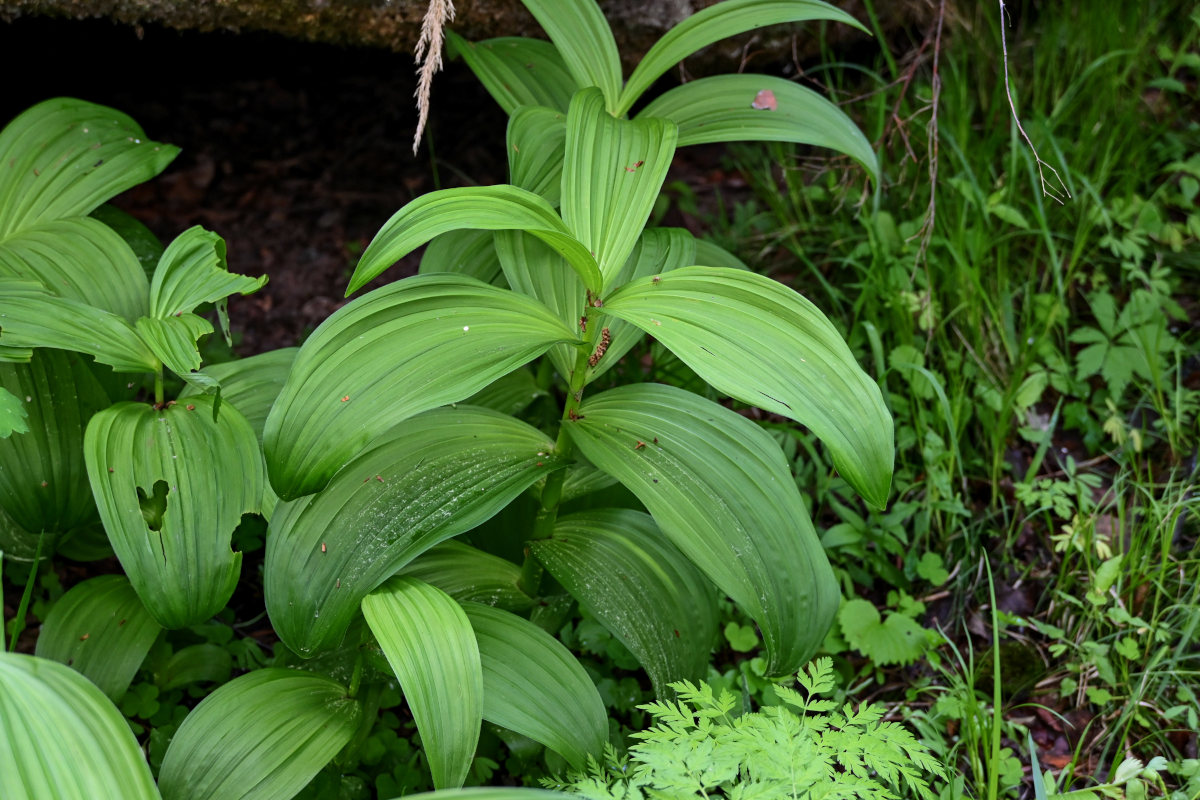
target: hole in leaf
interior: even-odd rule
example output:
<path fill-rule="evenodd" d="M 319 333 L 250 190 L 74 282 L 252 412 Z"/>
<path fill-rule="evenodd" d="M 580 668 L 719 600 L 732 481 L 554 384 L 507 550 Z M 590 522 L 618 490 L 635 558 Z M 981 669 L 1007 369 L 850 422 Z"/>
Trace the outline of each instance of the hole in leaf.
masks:
<path fill-rule="evenodd" d="M 167 505 L 167 497 L 169 490 L 168 483 L 161 479 L 154 482 L 152 494 L 148 496 L 143 487 L 136 487 L 140 508 L 147 525 L 152 532 L 161 530 Z"/>

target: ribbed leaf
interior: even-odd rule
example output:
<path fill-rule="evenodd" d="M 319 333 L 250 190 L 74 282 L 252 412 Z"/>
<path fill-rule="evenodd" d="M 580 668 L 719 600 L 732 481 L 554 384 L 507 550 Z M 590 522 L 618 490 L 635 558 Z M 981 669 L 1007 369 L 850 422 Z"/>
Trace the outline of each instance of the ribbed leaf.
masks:
<path fill-rule="evenodd" d="M 595 0 L 565 3 L 560 0 L 522 0 L 524 5 L 544 29 L 556 48 L 578 87 L 599 87 L 609 111 L 614 111 L 620 94 L 622 78 L 619 54 L 610 28 Z"/>
<path fill-rule="evenodd" d="M 637 657 L 651 678 L 657 696 L 666 698 L 672 681 L 703 679 L 717 632 L 717 597 L 713 585 L 660 531 L 649 514 L 624 509 L 600 509 L 559 518 L 551 538 L 528 542 L 531 552 L 562 585 Z"/>
<path fill-rule="evenodd" d="M 270 668 L 247 673 L 211 693 L 187 716 L 171 741 L 163 761 L 158 784 L 165 800 L 290 800 L 350 741 L 361 720 L 362 707 L 347 695 L 345 687 L 326 677 L 302 671 Z"/>
<path fill-rule="evenodd" d="M 103 693 L 79 673 L 54 661 L 21 654 L 0 652 L 0 797 L 10 800 L 93 800 L 100 798 L 120 798 L 124 800 L 156 800 L 160 798 L 144 755 L 123 716 Z"/>
<path fill-rule="evenodd" d="M 549 392 L 538 385 L 530 368 L 519 368 L 499 378 L 466 400 L 465 404 L 485 407 L 511 415 L 518 415 L 535 401 L 540 398 L 548 396 Z"/>
<path fill-rule="evenodd" d="M 126 577 L 118 575 L 102 575 L 77 584 L 55 603 L 42 625 L 36 645 L 36 655 L 68 665 L 88 678 L 115 703 L 124 694 L 161 629 L 142 604 Z"/>
<path fill-rule="evenodd" d="M 27 413 L 28 432 L 0 440 L 0 505 L 18 526 L 28 532 L 31 545 L 36 543 L 37 533 L 62 534 L 97 520 L 96 508 L 88 482 L 83 457 L 84 430 L 91 415 L 109 405 L 109 399 L 81 358 L 69 352 L 42 349 L 35 352 L 29 364 L 0 364 L 0 385 L 18 399 Z"/>
<path fill-rule="evenodd" d="M 89 216 L 110 228 L 125 241 L 134 254 L 147 280 L 151 278 L 164 250 L 162 243 L 143 223 L 124 211 L 109 203 L 104 203 L 92 211 Z M 142 298 L 143 302 L 147 300 L 148 290 Z M 137 315 L 145 313 L 144 308 Z"/>
<path fill-rule="evenodd" d="M 111 544 L 143 603 L 158 622 L 169 629 L 201 623 L 222 609 L 236 587 L 242 556 L 230 550 L 231 537 L 243 514 L 258 512 L 264 492 L 263 468 L 254 432 L 233 406 L 222 406 L 214 422 L 214 397 L 202 396 L 158 410 L 140 403 L 119 403 L 95 415 L 87 427 L 84 444 L 88 475 Z"/>
<path fill-rule="evenodd" d="M 268 529 L 264 581 L 266 605 L 277 633 L 289 648 L 305 657 L 338 645 L 363 597 L 420 553 L 487 520 L 538 479 L 565 464 L 552 455 L 553 440 L 525 423 L 490 410 L 462 407 L 437 409 L 409 419 L 341 469 L 323 492 L 278 506 Z"/>
<path fill-rule="evenodd" d="M 877 384 L 862 370 L 837 330 L 813 304 L 784 285 L 755 273 L 719 268 L 691 267 L 672 272 L 658 280 L 644 279 L 630 283 L 608 298 L 602 311 L 630 322 L 656 338 L 715 388 L 743 401 L 803 423 L 825 442 L 840 473 L 868 502 L 882 509 L 887 500 L 894 456 L 892 420 Z"/>
<path fill-rule="evenodd" d="M 450 56 L 461 57 L 487 90 L 507 114 L 512 114 L 518 107 L 527 105 L 544 106 L 565 112 L 577 86 L 560 55 L 551 43 L 539 40 L 519 37 L 503 37 L 472 43 L 449 31 L 445 31 L 447 46 Z"/>
<path fill-rule="evenodd" d="M 586 294 L 585 287 L 559 254 L 529 234 L 519 231 L 501 231 L 493 234 L 495 247 L 508 285 L 515 291 L 534 298 L 553 311 L 566 327 L 578 330 L 579 320 L 583 312 Z M 550 348 L 549 355 L 560 375 L 569 376 L 575 365 L 577 349 L 569 344 L 560 344 Z"/>
<path fill-rule="evenodd" d="M 743 270 L 750 269 L 739 257 L 708 240 L 700 238 L 695 240 L 696 251 L 695 258 L 695 264 L 713 267 L 724 267 Z"/>
<path fill-rule="evenodd" d="M 597 759 L 607 738 L 608 725 L 603 703 L 591 680 L 578 662 L 562 644 L 533 623 L 504 611 L 480 604 L 468 603 L 463 606 L 476 634 L 483 668 L 484 719 L 529 737 L 558 752 L 576 769 L 583 769 L 589 754 Z"/>
<path fill-rule="evenodd" d="M 696 238 L 683 228 L 649 228 L 643 231 L 623 269 L 612 282 L 612 286 L 620 286 L 634 279 L 654 275 L 658 275 L 696 263 Z M 611 343 L 605 354 L 593 367 L 589 367 L 589 382 L 617 363 L 645 334 L 637 327 L 619 319 L 611 319 L 606 323 L 610 330 Z"/>
<path fill-rule="evenodd" d="M 43 289 L 40 284 L 26 281 L 0 279 L 0 345 L 12 348 L 56 348 L 91 355 L 99 362 L 110 365 L 118 372 L 149 372 L 157 369 L 158 361 L 129 322 L 120 316 L 74 299 L 54 296 Z"/>
<path fill-rule="evenodd" d="M 0 438 L 7 438 L 15 433 L 29 433 L 28 413 L 23 406 L 23 402 L 6 389 L 0 388 Z M 0 375 L 4 367 L 0 364 Z"/>
<path fill-rule="evenodd" d="M 493 233 L 487 230 L 460 229 L 439 235 L 430 241 L 424 253 L 418 270 L 419 274 L 447 272 L 464 275 L 502 288 L 506 287 L 492 241 Z"/>
<path fill-rule="evenodd" d="M 272 483 L 281 498 L 292 499 L 321 489 L 335 472 L 376 436 L 416 413 L 466 398 L 560 342 L 574 341 L 576 335 L 549 310 L 532 299 L 460 276 L 443 274 L 418 276 L 375 290 L 340 309 L 319 327 L 298 352 L 291 373 L 265 424 L 264 445 Z"/>
<path fill-rule="evenodd" d="M 241 359 L 208 366 L 203 370 L 221 385 L 222 404 L 229 403 L 245 417 L 261 441 L 264 425 L 271 407 L 284 385 L 299 348 L 282 348 Z M 179 394 L 180 402 L 200 392 L 200 388 L 188 386 Z"/>
<path fill-rule="evenodd" d="M 699 50 L 722 39 L 770 25 L 811 20 L 828 20 L 844 22 L 867 32 L 865 28 L 850 15 L 819 0 L 726 0 L 701 10 L 676 25 L 654 44 L 638 64 L 622 91 L 621 100 L 615 112 L 619 116 L 625 114 L 654 81 L 677 63 Z"/>
<path fill-rule="evenodd" d="M 770 674 L 792 673 L 814 653 L 831 624 L 838 605 L 838 587 L 782 452 L 766 432 L 736 413 L 684 390 L 662 385 L 642 384 L 613 389 L 584 401 L 579 419 L 568 422 L 570 435 L 590 462 L 617 477 L 642 501 L 669 540 L 757 621 L 766 643 Z"/>
<path fill-rule="evenodd" d="M 567 120 L 566 155 L 563 170 L 562 218 L 579 241 L 594 253 L 607 288 L 623 267 L 649 217 L 674 153 L 677 135 L 674 125 L 669 121 L 653 119 L 631 121 L 616 119 L 607 112 L 600 92 L 594 88 L 581 90 L 573 97 Z"/>
<path fill-rule="evenodd" d="M 566 117 L 565 112 L 542 106 L 525 106 L 512 113 L 508 123 L 507 140 L 510 179 L 512 184 L 538 194 L 556 207 L 560 202 L 562 169 L 565 153 Z"/>
<path fill-rule="evenodd" d="M 233 660 L 230 651 L 224 647 L 209 642 L 185 647 L 173 653 L 161 671 L 155 670 L 155 682 L 162 692 L 196 683 L 224 683 L 229 681 L 233 665 Z"/>
<path fill-rule="evenodd" d="M 181 312 L 165 318 L 143 317 L 136 322 L 136 331 L 153 354 L 169 369 L 188 383 L 202 391 L 215 390 L 218 385 L 217 381 L 209 375 L 198 371 L 201 365 L 201 358 L 198 347 L 198 339 L 213 332 L 213 326 L 204 318 L 192 313 Z"/>
<path fill-rule="evenodd" d="M 85 215 L 111 197 L 158 174 L 179 152 L 178 148 L 148 140 L 140 127 L 129 117 L 112 109 L 70 98 L 56 98 L 39 103 L 21 114 L 0 132 L 0 228 L 0 239 L 45 221 Z"/>
<path fill-rule="evenodd" d="M 365 251 L 350 280 L 347 295 L 356 291 L 414 249 L 441 234 L 460 229 L 495 230 L 525 230 L 540 238 L 564 256 L 587 286 L 598 289 L 601 277 L 594 257 L 574 236 L 545 199 L 529 191 L 508 185 L 457 188 L 430 192 L 405 205 L 385 223 Z"/>
<path fill-rule="evenodd" d="M 731 141 L 782 141 L 826 147 L 850 156 L 864 166 L 874 179 L 878 176 L 877 160 L 869 142 L 849 118 L 836 106 L 812 90 L 782 78 L 745 74 L 716 76 L 695 80 L 665 92 L 640 111 L 635 120 L 656 118 L 674 121 L 679 130 L 678 146 Z M 765 91 L 771 93 L 769 102 L 763 102 Z"/>
<path fill-rule="evenodd" d="M 472 627 L 460 605 L 443 591 L 414 578 L 394 578 L 363 598 L 362 608 L 364 616 L 397 677 L 420 734 L 436 788 L 460 788 L 471 768 L 482 722 L 483 682 L 479 650 Z"/>
<path fill-rule="evenodd" d="M 199 226 L 195 226 L 181 233 L 165 250 L 156 269 L 150 289 L 150 316 L 164 318 L 194 311 L 200 304 L 217 302 L 237 293 L 245 295 L 258 290 L 267 282 L 266 276 L 255 278 L 229 273 L 226 260 L 226 245 L 221 237 Z"/>
<path fill-rule="evenodd" d="M 0 242 L 0 277 L 39 281 L 50 294 L 79 301 L 113 313 L 132 323 L 147 311 L 148 281 L 133 251 L 115 232 L 102 223 L 85 216 L 63 220 L 51 220 L 12 234 Z"/>
<path fill-rule="evenodd" d="M 398 575 L 421 580 L 438 588 L 459 602 L 474 602 L 498 607 L 510 611 L 521 611 L 529 608 L 535 601 L 520 588 L 521 568 L 512 562 L 454 540 L 439 544 L 420 555 L 401 570 Z"/>

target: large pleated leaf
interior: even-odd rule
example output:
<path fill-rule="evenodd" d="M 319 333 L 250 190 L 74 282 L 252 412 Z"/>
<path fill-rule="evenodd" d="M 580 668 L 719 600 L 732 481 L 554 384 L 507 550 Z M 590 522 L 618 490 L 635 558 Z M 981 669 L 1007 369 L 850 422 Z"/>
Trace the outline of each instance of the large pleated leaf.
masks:
<path fill-rule="evenodd" d="M 661 532 L 648 514 L 626 509 L 602 509 L 566 516 L 557 521 L 551 538 L 528 542 L 531 551 L 553 576 L 636 656 L 651 678 L 657 696 L 666 697 L 670 682 L 684 680 L 698 681 L 705 677 L 709 656 L 717 635 L 717 597 L 713 585 Z"/>
<path fill-rule="evenodd" d="M 211 323 L 196 314 L 182 312 L 165 318 L 143 317 L 136 322 L 136 331 L 153 354 L 169 369 L 189 384 L 203 390 L 214 391 L 218 384 L 210 375 L 200 372 L 201 358 L 198 347 L 198 340 L 214 331 Z"/>
<path fill-rule="evenodd" d="M 762 75 L 738 74 L 702 78 L 669 90 L 638 112 L 637 120 L 657 118 L 673 121 L 679 128 L 678 146 L 731 141 L 781 141 L 825 147 L 850 156 L 863 165 L 874 179 L 878 174 L 877 159 L 866 137 L 838 107 L 812 90 L 785 79 Z"/>
<path fill-rule="evenodd" d="M 457 541 L 446 541 L 424 552 L 401 570 L 398 574 L 423 581 L 436 587 L 460 602 L 471 601 L 512 611 L 522 611 L 531 607 L 535 599 L 524 593 L 520 586 L 521 569 L 517 564 Z"/>
<path fill-rule="evenodd" d="M 88 482 L 83 456 L 84 431 L 91 415 L 109 405 L 109 399 L 82 359 L 75 354 L 57 350 L 37 350 L 29 364 L 0 364 L 0 386 L 16 397 L 27 414 L 28 431 L 0 440 L 0 505 L 19 527 L 30 533 L 33 543 L 39 531 L 57 535 L 96 521 L 96 508 Z"/>
<path fill-rule="evenodd" d="M 589 755 L 598 758 L 607 737 L 608 725 L 603 703 L 594 685 L 580 664 L 560 642 L 529 621 L 505 611 L 468 602 L 464 608 L 477 637 L 483 672 L 483 718 L 529 737 L 558 752 L 576 769 L 583 769 Z"/>
<path fill-rule="evenodd" d="M 159 786 L 165 800 L 287 800 L 297 794 L 350 740 L 359 725 L 363 710 L 357 701 L 347 696 L 347 688 L 326 677 L 298 670 L 270 668 L 250 672 L 222 686 L 206 698 L 187 716 L 169 745 L 160 770 Z"/>
<path fill-rule="evenodd" d="M 45 221 L 85 215 L 111 197 L 158 174 L 178 154 L 178 148 L 150 141 L 134 120 L 113 109 L 70 98 L 56 98 L 39 103 L 18 116 L 0 132 L 0 232 L 0 239 Z"/>
<path fill-rule="evenodd" d="M 655 279 L 635 280 L 608 298 L 602 312 L 624 319 L 651 334 L 714 387 L 738 399 L 805 424 L 827 445 L 842 476 L 870 503 L 881 508 L 886 504 L 894 458 L 893 423 L 877 384 L 860 367 L 837 330 L 811 302 L 776 281 L 748 271 L 689 266 Z"/>
<path fill-rule="evenodd" d="M 460 605 L 443 591 L 413 578 L 393 578 L 364 598 L 361 610 L 395 673 L 418 728 L 436 788 L 460 788 L 471 768 L 482 724 L 483 682 L 479 650 L 473 629 Z"/>
<path fill-rule="evenodd" d="M 748 266 L 736 255 L 708 240 L 700 238 L 695 240 L 696 251 L 695 256 L 695 264 L 713 267 L 724 267 L 743 270 L 749 270 Z"/>
<path fill-rule="evenodd" d="M 314 332 L 298 353 L 286 383 L 268 417 L 263 438 L 272 484 L 281 498 L 292 499 L 322 489 L 334 473 L 373 438 L 418 412 L 467 398 L 501 376 L 540 355 L 556 343 L 576 340 L 575 334 L 546 307 L 525 296 L 457 275 L 436 274 L 413 277 L 371 292 L 337 311 Z"/>
<path fill-rule="evenodd" d="M 489 519 L 529 486 L 564 463 L 552 455 L 553 440 L 525 423 L 490 410 L 462 406 L 438 409 L 409 419 L 341 469 L 323 492 L 278 505 L 268 529 L 264 581 L 266 605 L 277 633 L 289 648 L 305 657 L 336 646 L 357 612 L 362 598 L 420 553 Z"/>
<path fill-rule="evenodd" d="M 499 378 L 466 400 L 465 404 L 482 406 L 507 414 L 516 416 L 538 399 L 548 396 L 549 392 L 538 384 L 530 368 L 519 368 Z"/>
<path fill-rule="evenodd" d="M 165 250 L 157 266 L 150 289 L 150 315 L 163 318 L 193 311 L 201 304 L 220 301 L 235 293 L 249 294 L 262 287 L 267 281 L 266 276 L 253 278 L 228 272 L 225 243 L 221 237 L 199 226 L 194 226 L 176 237 Z"/>
<path fill-rule="evenodd" d="M 561 198 L 562 168 L 565 154 L 566 114 L 562 111 L 542 106 L 525 106 L 513 112 L 508 123 L 507 140 L 510 179 L 513 184 L 542 196 L 551 204 L 557 206 Z"/>
<path fill-rule="evenodd" d="M 8 800 L 93 800 L 97 798 L 120 798 L 124 800 L 156 800 L 160 798 L 145 758 L 124 717 L 105 695 L 81 674 L 57 662 L 26 655 L 0 652 L 0 796 Z"/>
<path fill-rule="evenodd" d="M 559 254 L 529 234 L 519 231 L 501 231 L 494 234 L 494 245 L 508 285 L 515 291 L 534 298 L 555 312 L 564 326 L 578 330 L 579 320 L 583 312 L 586 295 L 585 287 Z M 549 355 L 560 375 L 568 378 L 574 367 L 578 350 L 569 344 L 560 344 L 550 348 Z"/>
<path fill-rule="evenodd" d="M 264 425 L 271 407 L 285 383 L 298 348 L 282 348 L 241 359 L 207 366 L 204 371 L 220 384 L 222 403 L 229 403 L 245 417 L 261 441 Z M 201 388 L 188 385 L 180 394 L 180 401 L 199 393 Z"/>
<path fill-rule="evenodd" d="M 135 254 L 120 236 L 102 222 L 86 217 L 50 221 L 11 234 L 0 242 L 0 277 L 39 281 L 49 293 L 79 301 L 113 313 L 131 323 L 146 312 L 149 284 Z"/>
<path fill-rule="evenodd" d="M 559 53 L 551 43 L 523 37 L 501 37 L 473 43 L 466 40 L 451 31 L 445 31 L 449 55 L 462 58 L 487 90 L 508 115 L 522 106 L 531 105 L 548 107 L 565 112 L 577 86 Z"/>
<path fill-rule="evenodd" d="M 697 240 L 687 230 L 679 228 L 647 228 L 639 238 L 624 267 L 612 282 L 612 286 L 620 286 L 634 279 L 654 275 L 658 275 L 696 263 Z M 635 326 L 620 319 L 612 318 L 605 323 L 610 330 L 611 342 L 604 356 L 593 366 L 589 367 L 588 381 L 593 380 L 618 362 L 645 334 Z"/>
<path fill-rule="evenodd" d="M 673 27 L 654 44 L 638 64 L 625 86 L 615 114 L 624 115 L 654 81 L 680 61 L 699 50 L 722 39 L 770 25 L 813 20 L 827 20 L 843 22 L 867 32 L 865 28 L 850 15 L 819 0 L 726 0 L 697 12 Z"/>
<path fill-rule="evenodd" d="M 441 234 L 460 229 L 495 230 L 525 230 L 540 238 L 564 256 L 589 288 L 599 289 L 600 276 L 594 255 L 578 241 L 546 200 L 531 191 L 508 185 L 446 189 L 428 193 L 405 205 L 383 225 L 362 256 L 349 283 L 347 295 L 356 291 L 414 249 Z"/>
<path fill-rule="evenodd" d="M 615 111 L 620 93 L 622 78 L 620 59 L 615 40 L 608 24 L 595 0 L 566 3 L 561 0 L 521 0 L 525 6 L 547 33 L 578 87 L 599 87 L 608 111 Z"/>
<path fill-rule="evenodd" d="M 500 264 L 493 245 L 493 232 L 486 230 L 459 229 L 439 235 L 430 241 L 424 253 L 418 270 L 419 274 L 447 272 L 464 275 L 502 288 L 506 286 L 502 277 Z"/>
<path fill-rule="evenodd" d="M 52 295 L 36 282 L 0 279 L 0 345 L 9 348 L 56 348 L 91 355 L 99 362 L 110 365 L 118 372 L 150 372 L 156 370 L 159 362 L 130 323 L 120 316 L 74 299 Z"/>
<path fill-rule="evenodd" d="M 838 587 L 783 454 L 768 434 L 746 418 L 690 392 L 663 385 L 643 384 L 618 388 L 587 399 L 581 406 L 579 419 L 567 422 L 571 436 L 591 463 L 612 474 L 638 496 L 669 540 L 757 622 L 766 643 L 770 674 L 792 673 L 816 651 L 832 622 L 838 606 Z"/>
<path fill-rule="evenodd" d="M 68 665 L 85 676 L 115 702 L 124 694 L 161 629 L 142 604 L 126 577 L 118 575 L 102 575 L 77 584 L 55 603 L 43 623 L 36 645 L 36 655 Z"/>
<path fill-rule="evenodd" d="M 562 217 L 571 231 L 595 256 L 607 288 L 623 267 L 651 213 L 675 150 L 677 132 L 673 123 L 657 119 L 623 120 L 614 118 L 605 110 L 603 97 L 595 88 L 582 90 L 574 96 L 568 113 L 562 191 Z"/>
<path fill-rule="evenodd" d="M 141 403 L 120 403 L 96 414 L 88 425 L 84 445 L 88 476 L 109 539 L 139 597 L 157 622 L 167 628 L 185 627 L 205 621 L 223 608 L 237 584 L 242 554 L 231 551 L 231 537 L 243 514 L 259 512 L 264 490 L 263 468 L 254 431 L 233 406 L 222 406 L 214 421 L 214 397 L 201 396 L 159 410 Z"/>

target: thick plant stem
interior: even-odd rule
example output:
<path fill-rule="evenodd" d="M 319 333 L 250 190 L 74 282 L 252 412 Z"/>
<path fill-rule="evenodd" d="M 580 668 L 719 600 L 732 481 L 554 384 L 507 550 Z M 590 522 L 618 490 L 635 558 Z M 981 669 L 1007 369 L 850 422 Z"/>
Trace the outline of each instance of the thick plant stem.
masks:
<path fill-rule="evenodd" d="M 163 365 L 160 363 L 155 374 L 154 393 L 154 403 L 156 408 L 161 408 L 164 403 L 164 382 Z"/>
<path fill-rule="evenodd" d="M 554 449 L 555 454 L 561 458 L 568 458 L 574 453 L 574 444 L 567 431 L 567 423 L 576 417 L 581 401 L 586 380 L 590 357 L 596 342 L 598 320 L 594 325 L 590 307 L 586 316 L 588 323 L 583 345 L 579 350 L 570 378 L 568 392 Z M 548 475 L 541 494 L 540 504 L 529 539 L 545 539 L 551 536 L 557 519 L 566 473 L 566 469 L 560 469 Z M 520 582 L 521 589 L 531 596 L 537 596 L 543 572 L 542 568 L 526 547 Z"/>

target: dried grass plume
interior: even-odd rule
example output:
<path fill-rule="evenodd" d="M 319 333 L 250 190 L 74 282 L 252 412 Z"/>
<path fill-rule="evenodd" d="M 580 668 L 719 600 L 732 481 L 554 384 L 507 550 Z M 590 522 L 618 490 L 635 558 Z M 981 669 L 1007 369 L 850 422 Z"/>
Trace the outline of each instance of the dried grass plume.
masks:
<path fill-rule="evenodd" d="M 427 123 L 433 76 L 442 68 L 442 53 L 444 40 L 443 31 L 446 24 L 454 19 L 455 11 L 452 0 L 429 0 L 429 6 L 423 19 L 421 33 L 415 48 L 415 59 L 420 63 L 418 86 L 416 92 L 418 115 L 418 122 L 413 143 L 413 154 L 417 154 L 422 133 Z"/>

